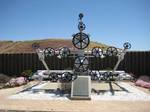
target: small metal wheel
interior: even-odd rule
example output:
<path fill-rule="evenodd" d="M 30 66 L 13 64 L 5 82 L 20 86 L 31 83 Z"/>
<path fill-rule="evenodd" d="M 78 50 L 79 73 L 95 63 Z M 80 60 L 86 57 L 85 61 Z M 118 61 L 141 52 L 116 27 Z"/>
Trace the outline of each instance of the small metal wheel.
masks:
<path fill-rule="evenodd" d="M 106 51 L 106 55 L 109 56 L 117 56 L 118 52 L 117 48 L 113 47 L 108 47 Z"/>
<path fill-rule="evenodd" d="M 75 71 L 80 72 L 84 72 L 88 70 L 88 63 L 89 65 L 88 59 L 84 56 L 78 56 L 75 60 L 74 66 L 75 70 Z"/>
<path fill-rule="evenodd" d="M 99 71 L 98 70 L 98 74 L 97 77 L 98 75 L 98 79 L 100 82 L 103 78 L 103 74 Z"/>
<path fill-rule="evenodd" d="M 32 46 L 33 49 L 38 49 L 40 47 L 39 43 L 33 43 Z"/>
<path fill-rule="evenodd" d="M 95 81 L 99 80 L 99 78 L 96 71 L 92 71 L 90 72 L 91 80 Z"/>
<path fill-rule="evenodd" d="M 83 49 L 87 47 L 88 46 L 90 42 L 89 37 L 87 34 L 80 32 L 81 33 L 76 33 L 78 34 L 73 35 L 73 37 L 72 41 L 74 46 L 79 49 Z"/>
<path fill-rule="evenodd" d="M 50 56 L 54 56 L 55 54 L 55 50 L 53 48 L 49 47 L 45 49 L 44 52 L 44 56 L 46 57 Z"/>
<path fill-rule="evenodd" d="M 92 55 L 96 57 L 101 57 L 103 54 L 103 50 L 99 47 L 94 47 L 92 50 Z"/>
<path fill-rule="evenodd" d="M 58 81 L 58 77 L 57 73 L 53 72 L 51 74 L 50 72 L 49 79 L 51 82 L 57 82 Z"/>
<path fill-rule="evenodd" d="M 130 49 L 131 48 L 131 44 L 128 42 L 127 42 L 123 44 L 124 49 Z"/>
<path fill-rule="evenodd" d="M 72 74 L 69 72 L 65 72 L 61 74 L 61 78 L 60 81 L 63 82 L 68 82 L 72 81 Z"/>
<path fill-rule="evenodd" d="M 80 13 L 79 15 L 79 19 L 80 21 L 83 17 L 84 16 L 83 13 Z"/>
<path fill-rule="evenodd" d="M 103 80 L 106 81 L 111 81 L 109 80 L 113 79 L 113 75 L 112 72 L 104 72 L 103 75 Z"/>
<path fill-rule="evenodd" d="M 70 49 L 66 47 L 63 47 L 59 49 L 59 55 L 63 58 L 65 58 L 69 56 L 70 54 Z"/>
<path fill-rule="evenodd" d="M 79 22 L 78 27 L 79 30 L 81 31 L 85 30 L 86 27 L 84 23 L 83 22 Z"/>
<path fill-rule="evenodd" d="M 78 76 L 77 73 L 74 72 L 72 75 L 72 81 L 76 80 Z"/>

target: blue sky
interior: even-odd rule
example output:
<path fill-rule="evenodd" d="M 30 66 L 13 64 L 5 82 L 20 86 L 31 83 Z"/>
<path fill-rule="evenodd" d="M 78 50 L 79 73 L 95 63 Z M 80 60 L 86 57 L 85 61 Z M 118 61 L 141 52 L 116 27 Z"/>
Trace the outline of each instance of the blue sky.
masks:
<path fill-rule="evenodd" d="M 78 22 L 78 14 L 81 12 L 85 14 L 83 20 L 86 25 L 85 33 L 90 34 L 90 38 L 91 40 L 118 47 L 122 47 L 122 44 L 127 41 L 132 44 L 132 50 L 150 50 L 150 0 L 0 0 L 0 40 L 15 40 L 13 41 L 21 40 L 25 40 L 55 38 L 63 38 L 72 39 L 72 35 L 78 32 L 77 26 Z"/>

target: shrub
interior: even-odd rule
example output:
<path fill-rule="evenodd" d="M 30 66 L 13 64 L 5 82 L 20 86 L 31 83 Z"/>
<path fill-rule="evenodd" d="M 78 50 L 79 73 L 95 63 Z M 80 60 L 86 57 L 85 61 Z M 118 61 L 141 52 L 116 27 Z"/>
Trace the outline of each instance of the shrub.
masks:
<path fill-rule="evenodd" d="M 32 70 L 24 70 L 21 74 L 21 76 L 28 78 L 32 76 L 33 74 Z"/>
<path fill-rule="evenodd" d="M 10 79 L 10 77 L 4 74 L 0 73 L 0 83 L 5 83 L 9 81 Z"/>

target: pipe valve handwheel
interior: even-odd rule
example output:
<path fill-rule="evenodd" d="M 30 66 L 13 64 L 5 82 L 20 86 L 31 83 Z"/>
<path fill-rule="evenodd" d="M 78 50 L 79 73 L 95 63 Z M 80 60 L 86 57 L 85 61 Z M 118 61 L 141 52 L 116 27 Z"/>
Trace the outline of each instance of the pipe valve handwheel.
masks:
<path fill-rule="evenodd" d="M 103 54 L 103 50 L 99 47 L 94 47 L 92 50 L 92 55 L 96 57 L 101 57 Z"/>
<path fill-rule="evenodd" d="M 113 47 L 108 47 L 106 51 L 106 55 L 109 56 L 117 56 L 118 52 L 117 48 Z"/>
<path fill-rule="evenodd" d="M 89 65 L 88 59 L 84 56 L 78 56 L 75 60 L 74 67 L 77 72 L 84 72 L 88 70 L 88 63 Z"/>
<path fill-rule="evenodd" d="M 78 29 L 81 31 L 85 30 L 86 27 L 84 23 L 83 22 L 79 22 Z"/>
<path fill-rule="evenodd" d="M 49 47 L 45 49 L 44 52 L 45 57 L 52 56 L 56 55 L 55 54 L 55 50 L 53 48 Z"/>
<path fill-rule="evenodd" d="M 58 81 L 58 77 L 57 73 L 53 72 L 51 74 L 50 72 L 49 79 L 51 82 L 57 82 Z"/>
<path fill-rule="evenodd" d="M 127 42 L 123 44 L 124 49 L 130 49 L 131 48 L 131 44 L 128 42 Z"/>
<path fill-rule="evenodd" d="M 68 82 L 72 81 L 72 76 L 74 75 L 69 72 L 65 72 L 61 74 L 61 78 L 60 81 L 63 82 Z"/>
<path fill-rule="evenodd" d="M 63 47 L 59 49 L 59 55 L 64 58 L 68 57 L 70 54 L 70 49 L 66 47 Z"/>
<path fill-rule="evenodd" d="M 90 42 L 89 35 L 88 35 L 84 33 L 80 33 L 82 32 L 78 33 L 74 35 L 73 34 L 73 38 L 72 41 L 74 46 L 79 49 L 83 49 L 87 47 L 88 46 Z"/>

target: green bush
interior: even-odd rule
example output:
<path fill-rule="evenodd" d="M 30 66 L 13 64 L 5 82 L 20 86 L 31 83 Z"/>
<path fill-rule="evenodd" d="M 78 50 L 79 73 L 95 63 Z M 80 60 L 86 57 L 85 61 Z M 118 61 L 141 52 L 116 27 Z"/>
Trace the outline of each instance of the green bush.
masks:
<path fill-rule="evenodd" d="M 27 77 L 31 77 L 33 74 L 32 70 L 24 70 L 21 74 L 21 76 Z"/>

